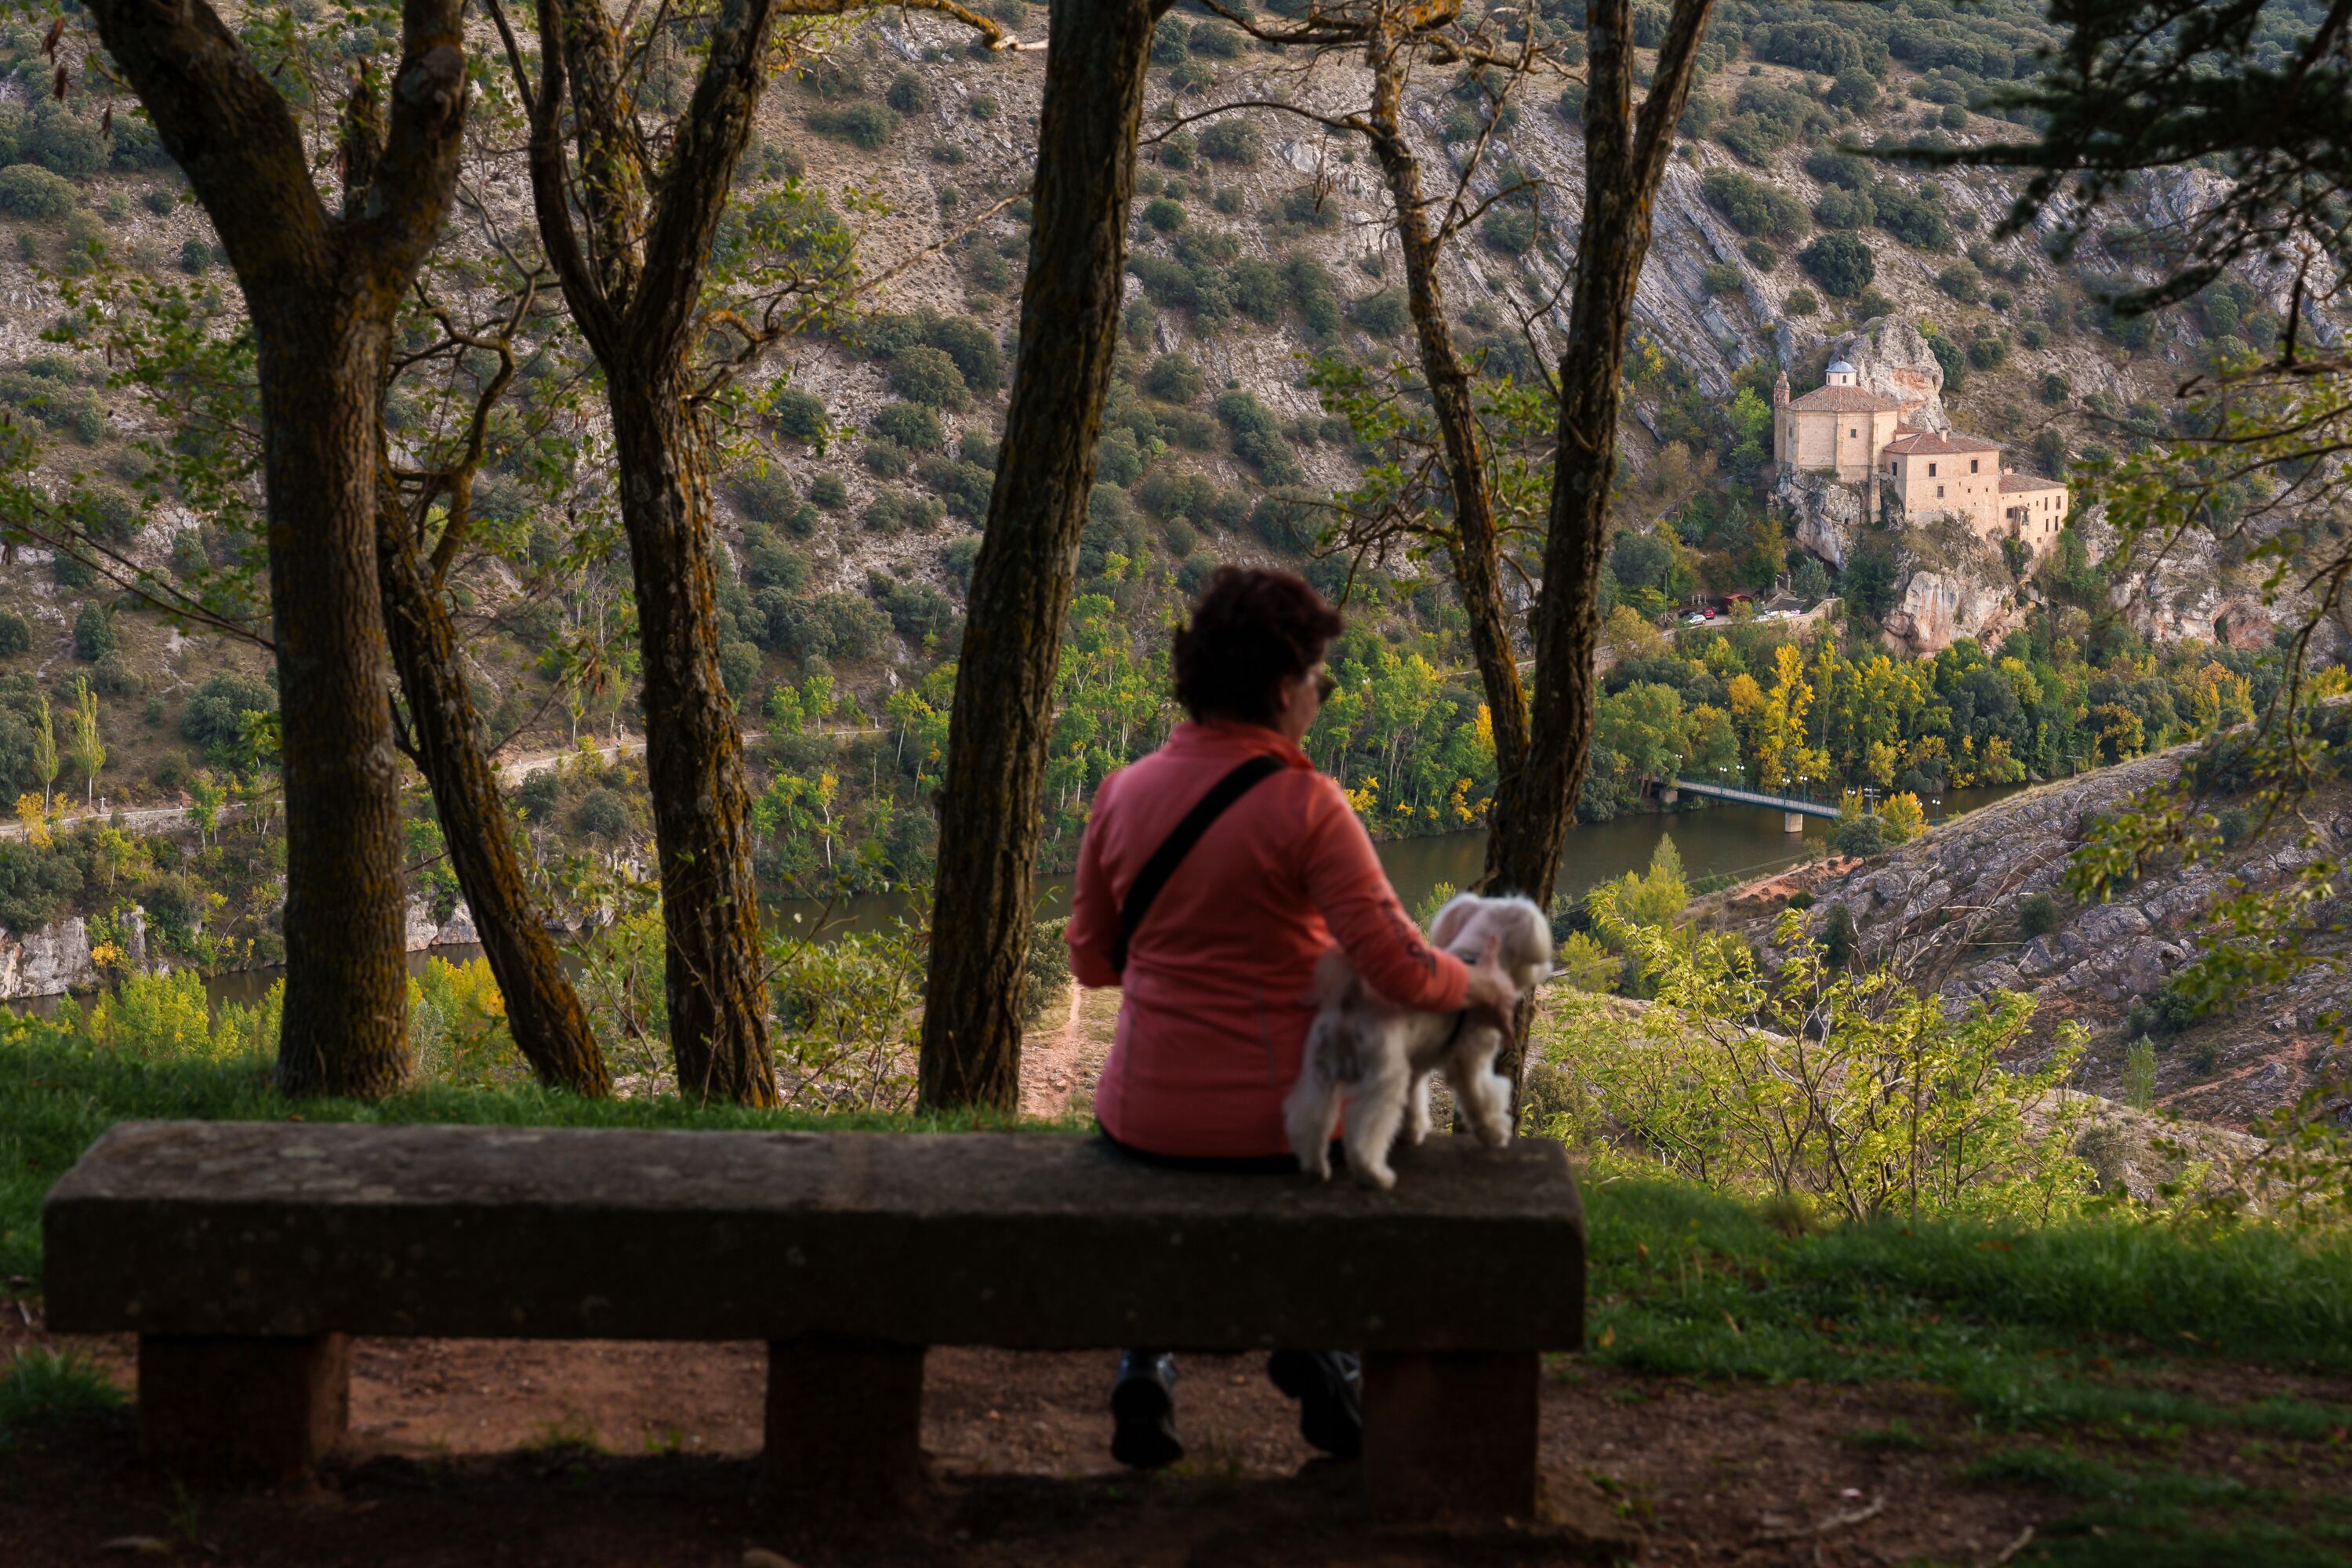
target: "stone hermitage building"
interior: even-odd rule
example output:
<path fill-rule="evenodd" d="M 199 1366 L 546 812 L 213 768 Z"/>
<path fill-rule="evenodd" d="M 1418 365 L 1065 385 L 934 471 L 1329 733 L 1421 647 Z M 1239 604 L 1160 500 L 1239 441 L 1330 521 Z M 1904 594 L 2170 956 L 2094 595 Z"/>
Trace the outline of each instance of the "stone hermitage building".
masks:
<path fill-rule="evenodd" d="M 1999 444 L 1980 437 L 1915 427 L 1903 420 L 1907 405 L 1897 398 L 1861 387 L 1854 367 L 1841 358 L 1827 366 L 1826 384 L 1792 400 L 1785 372 L 1777 379 L 1773 393 L 1775 462 L 1780 469 L 1816 472 L 1866 488 L 1864 517 L 1919 524 L 1948 514 L 1960 517 L 1988 542 L 2014 536 L 2039 556 L 2053 545 L 2067 514 L 2068 492 L 2063 482 L 2012 472 Z"/>

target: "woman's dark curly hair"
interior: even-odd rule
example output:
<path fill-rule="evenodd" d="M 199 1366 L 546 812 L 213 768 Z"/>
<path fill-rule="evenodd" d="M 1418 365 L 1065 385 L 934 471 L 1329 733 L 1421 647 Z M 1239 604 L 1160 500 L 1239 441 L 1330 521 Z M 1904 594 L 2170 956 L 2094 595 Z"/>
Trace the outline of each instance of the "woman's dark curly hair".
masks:
<path fill-rule="evenodd" d="M 1344 627 L 1343 617 L 1298 575 L 1285 571 L 1218 567 L 1193 609 L 1190 623 L 1173 635 L 1172 660 L 1176 697 L 1195 720 L 1214 718 L 1270 726 L 1276 714 L 1280 684 L 1308 670 Z"/>

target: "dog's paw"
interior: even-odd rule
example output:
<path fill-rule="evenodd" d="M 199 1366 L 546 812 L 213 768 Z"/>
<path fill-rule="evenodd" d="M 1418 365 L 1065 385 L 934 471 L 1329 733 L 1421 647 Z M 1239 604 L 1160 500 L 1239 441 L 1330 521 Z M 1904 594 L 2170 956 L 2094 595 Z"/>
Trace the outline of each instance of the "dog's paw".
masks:
<path fill-rule="evenodd" d="M 1367 1188 L 1382 1191 L 1391 1190 L 1395 1186 L 1396 1178 L 1392 1170 L 1386 1165 L 1373 1166 L 1368 1164 L 1358 1167 L 1355 1173 L 1358 1184 Z"/>
<path fill-rule="evenodd" d="M 1305 1175 L 1310 1180 L 1320 1183 L 1329 1181 L 1331 1173 L 1327 1157 L 1301 1161 L 1301 1168 Z"/>

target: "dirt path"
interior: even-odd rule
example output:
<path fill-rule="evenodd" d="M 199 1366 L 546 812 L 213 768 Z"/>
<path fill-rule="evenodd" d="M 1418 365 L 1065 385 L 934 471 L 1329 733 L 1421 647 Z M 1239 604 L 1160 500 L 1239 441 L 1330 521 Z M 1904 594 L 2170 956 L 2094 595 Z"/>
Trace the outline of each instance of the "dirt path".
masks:
<path fill-rule="evenodd" d="M 1073 984 L 1058 1022 L 1024 1034 L 1021 1052 L 1023 1114 L 1051 1120 L 1090 1115 L 1095 1086 L 1111 1047 L 1120 994 L 1114 990 L 1092 990 Z"/>
<path fill-rule="evenodd" d="M 927 1370 L 923 1433 L 939 1486 L 910 1521 L 838 1524 L 763 1512 L 756 1500 L 764 1365 L 762 1346 L 365 1341 L 358 1347 L 350 1436 L 316 1489 L 297 1498 L 189 1499 L 142 1469 L 127 1416 L 53 1434 L 0 1465 L 0 1535 L 12 1568 L 91 1563 L 106 1542 L 137 1535 L 176 1561 L 228 1564 L 741 1564 L 752 1548 L 781 1552 L 802 1568 L 956 1563 L 994 1568 L 1200 1567 L 1602 1561 L 1753 1564 L 1990 1563 L 2078 1505 L 2040 1491 L 1969 1479 L 1969 1465 L 1987 1453 L 2042 1439 L 1984 1432 L 1936 1392 L 1906 1385 L 1705 1385 L 1553 1361 L 1542 1389 L 1542 1446 L 1549 1514 L 1540 1531 L 1432 1539 L 1369 1529 L 1353 1468 L 1317 1459 L 1254 1357 L 1183 1357 L 1179 1420 L 1191 1453 L 1173 1473 L 1142 1479 L 1119 1472 L 1106 1454 L 1108 1355 L 934 1350 Z M 2170 1463 L 2197 1462 L 2254 1485 L 2315 1458 L 2193 1431 L 2161 1446 Z M 129 1384 L 129 1342 L 85 1342 Z M 11 1311 L 0 1352 L 27 1337 Z"/>

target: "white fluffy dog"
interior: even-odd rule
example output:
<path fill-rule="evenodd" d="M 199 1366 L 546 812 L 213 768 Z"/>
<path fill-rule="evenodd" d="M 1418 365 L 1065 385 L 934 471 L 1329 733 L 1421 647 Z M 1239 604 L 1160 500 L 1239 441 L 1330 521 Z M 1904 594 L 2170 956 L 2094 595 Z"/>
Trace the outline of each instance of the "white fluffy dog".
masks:
<path fill-rule="evenodd" d="M 1284 1104 L 1289 1141 L 1303 1170 L 1318 1180 L 1329 1179 L 1328 1145 L 1343 1108 L 1348 1111 L 1345 1142 L 1348 1163 L 1360 1183 L 1389 1190 L 1396 1181 L 1387 1156 L 1402 1123 L 1406 1141 L 1418 1146 L 1429 1131 L 1428 1079 L 1440 1067 L 1480 1141 L 1490 1148 L 1503 1145 L 1509 1133 L 1511 1084 L 1492 1068 L 1502 1039 L 1496 1029 L 1468 1021 L 1465 1015 L 1401 1010 L 1378 996 L 1335 946 L 1318 963 L 1315 996 L 1320 1008 L 1306 1040 L 1299 1078 Z M 1550 927 L 1540 908 L 1525 897 L 1493 898 L 1465 894 L 1447 902 L 1431 924 L 1432 943 L 1475 965 L 1492 952 L 1524 994 L 1550 973 Z"/>

